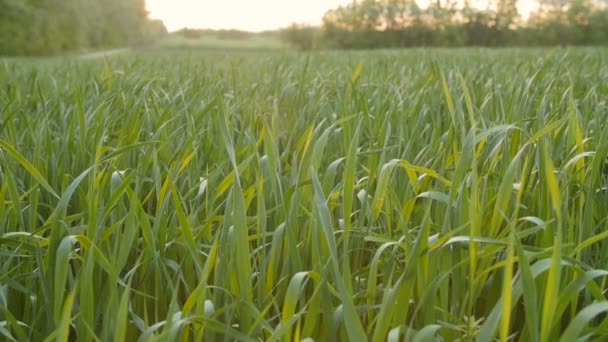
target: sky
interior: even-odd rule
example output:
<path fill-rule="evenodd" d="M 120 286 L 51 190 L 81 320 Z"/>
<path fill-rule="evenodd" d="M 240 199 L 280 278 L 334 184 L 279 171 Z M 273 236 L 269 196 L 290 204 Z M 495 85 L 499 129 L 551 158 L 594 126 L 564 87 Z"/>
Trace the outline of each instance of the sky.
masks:
<path fill-rule="evenodd" d="M 353 0 L 147 0 L 148 9 L 152 18 L 162 19 L 169 30 L 173 31 L 184 27 L 197 28 L 228 29 L 232 28 L 237 29 L 256 31 L 285 27 L 294 22 L 313 24 L 319 24 L 326 11 L 348 3 Z"/>
<path fill-rule="evenodd" d="M 237 29 L 253 31 L 259 31 L 284 27 L 294 22 L 316 25 L 321 23 L 322 18 L 326 11 L 351 2 L 353 0 L 147 0 L 147 6 L 152 18 L 163 20 L 169 30 L 174 31 L 185 27 L 194 28 L 229 29 Z M 520 11 L 524 16 L 536 7 L 533 0 L 521 0 L 519 6 Z"/>

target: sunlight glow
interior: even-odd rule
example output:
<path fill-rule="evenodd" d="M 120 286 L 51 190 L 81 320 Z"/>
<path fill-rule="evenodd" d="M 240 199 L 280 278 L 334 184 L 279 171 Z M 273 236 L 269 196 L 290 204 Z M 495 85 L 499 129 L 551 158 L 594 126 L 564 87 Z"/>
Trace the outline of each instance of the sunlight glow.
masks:
<path fill-rule="evenodd" d="M 147 0 L 147 6 L 152 18 L 162 19 L 169 30 L 174 31 L 185 27 L 194 28 L 229 29 L 233 28 L 242 30 L 259 31 L 284 27 L 294 22 L 318 25 L 326 11 L 351 2 L 353 0 Z M 531 11 L 537 8 L 536 0 L 520 0 L 518 7 L 522 16 L 527 17 Z M 483 7 L 482 4 L 488 1 L 476 0 L 477 6 Z M 424 0 L 418 2 L 423 4 Z"/>
<path fill-rule="evenodd" d="M 294 22 L 313 24 L 319 24 L 325 12 L 340 5 L 348 4 L 351 0 L 147 0 L 148 9 L 152 17 L 162 19 L 170 32 L 184 27 L 197 28 L 228 29 L 232 28 L 246 30 L 259 31 L 284 27 Z"/>

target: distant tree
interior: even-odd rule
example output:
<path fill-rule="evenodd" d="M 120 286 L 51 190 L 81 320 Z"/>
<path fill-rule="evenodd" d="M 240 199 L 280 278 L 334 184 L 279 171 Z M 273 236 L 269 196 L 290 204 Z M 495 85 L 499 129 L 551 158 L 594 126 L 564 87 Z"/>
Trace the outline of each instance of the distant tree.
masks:
<path fill-rule="evenodd" d="M 28 40 L 33 37 L 32 31 L 34 31 L 34 16 L 30 7 L 22 1 L 18 1 L 0 0 L 0 54 L 8 54 L 12 52 L 18 54 L 24 54 L 29 52 L 30 48 L 27 44 Z M 31 27 L 27 31 L 26 27 Z"/>
<path fill-rule="evenodd" d="M 467 1 L 462 11 L 462 14 L 465 19 L 463 26 L 464 31 L 467 38 L 466 45 L 473 46 L 492 46 L 497 44 L 497 36 L 495 19 L 489 11 L 483 11 L 471 7 Z"/>
<path fill-rule="evenodd" d="M 491 0 L 485 10 L 470 5 L 469 0 L 431 0 L 427 8 L 419 8 L 415 0 L 361 0 L 329 11 L 325 14 L 321 31 L 322 43 L 317 45 L 338 48 L 363 48 L 425 46 L 471 46 L 586 44 L 605 44 L 608 40 L 607 20 L 608 0 L 540 0 L 540 9 L 524 22 L 519 15 L 517 7 L 517 0 Z"/>
<path fill-rule="evenodd" d="M 185 28 L 181 30 L 181 34 L 182 34 L 184 38 L 189 39 L 200 39 L 202 35 L 202 33 L 200 30 Z"/>
<path fill-rule="evenodd" d="M 251 38 L 252 34 L 250 32 L 239 30 L 232 29 L 230 30 L 219 30 L 216 35 L 218 39 L 231 40 L 242 40 Z"/>
<path fill-rule="evenodd" d="M 90 48 L 100 48 L 129 45 L 144 41 L 149 38 L 148 34 L 155 34 L 151 27 L 159 27 L 158 23 L 150 23 L 145 5 L 145 0 L 106 0 L 102 2 L 97 0 L 0 0 L 0 54 L 25 55 L 51 54 Z"/>
<path fill-rule="evenodd" d="M 317 35 L 318 29 L 307 25 L 298 24 L 294 23 L 287 28 L 282 30 L 280 34 L 281 40 L 294 47 L 301 50 L 309 50 L 315 47 L 315 36 Z"/>
<path fill-rule="evenodd" d="M 152 41 L 167 35 L 168 31 L 164 24 L 161 20 L 156 19 L 154 20 L 149 20 L 147 26 L 147 31 L 146 35 L 148 41 Z"/>
<path fill-rule="evenodd" d="M 502 31 L 506 31 L 514 28 L 514 26 L 517 22 L 519 15 L 517 7 L 517 0 L 497 0 L 496 8 L 496 26 L 497 30 Z"/>

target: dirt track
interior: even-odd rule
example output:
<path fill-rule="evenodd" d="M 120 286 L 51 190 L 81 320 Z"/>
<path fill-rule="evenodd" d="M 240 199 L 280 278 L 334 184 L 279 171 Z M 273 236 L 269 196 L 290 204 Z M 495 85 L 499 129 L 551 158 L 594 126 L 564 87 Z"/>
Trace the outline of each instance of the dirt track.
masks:
<path fill-rule="evenodd" d="M 89 59 L 102 58 L 109 57 L 115 55 L 124 53 L 130 51 L 130 49 L 116 49 L 112 50 L 108 50 L 85 54 L 78 56 L 81 59 Z"/>

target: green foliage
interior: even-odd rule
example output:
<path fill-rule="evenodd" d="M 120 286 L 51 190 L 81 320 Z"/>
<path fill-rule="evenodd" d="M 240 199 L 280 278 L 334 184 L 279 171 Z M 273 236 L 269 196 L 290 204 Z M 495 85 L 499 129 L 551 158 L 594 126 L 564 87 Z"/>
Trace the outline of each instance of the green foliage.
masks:
<path fill-rule="evenodd" d="M 315 43 L 318 30 L 312 26 L 293 24 L 287 28 L 282 30 L 280 34 L 280 39 L 293 47 L 302 50 L 309 50 L 318 47 Z"/>
<path fill-rule="evenodd" d="M 168 31 L 164 24 L 161 20 L 156 19 L 154 20 L 149 20 L 147 26 L 147 31 L 145 35 L 148 39 L 156 39 L 164 37 L 168 35 Z"/>
<path fill-rule="evenodd" d="M 231 29 L 229 30 L 218 30 L 217 35 L 218 39 L 236 40 L 245 39 L 250 39 L 253 34 L 249 32 L 240 30 Z"/>
<path fill-rule="evenodd" d="M 606 49 L 574 48 L 570 49 L 432 50 L 300 53 L 286 52 L 153 52 L 125 54 L 100 60 L 6 59 L 0 62 L 0 340 L 125 341 L 307 340 L 504 341 L 547 341 L 600 340 L 607 335 L 608 243 L 608 94 Z"/>
<path fill-rule="evenodd" d="M 213 36 L 220 40 L 243 40 L 250 39 L 257 36 L 260 36 L 260 34 L 241 30 L 231 29 L 223 29 L 219 30 L 207 29 L 200 29 L 184 28 L 179 31 L 175 33 L 181 34 L 184 38 L 191 39 L 199 39 L 204 36 Z"/>
<path fill-rule="evenodd" d="M 0 55 L 46 55 L 81 50 L 123 46 L 140 43 L 167 33 L 161 21 L 152 21 L 148 19 L 144 0 L 110 0 L 101 2 L 96 0 L 46 0 L 40 1 L 0 0 Z"/>
<path fill-rule="evenodd" d="M 178 32 L 178 33 L 182 35 L 183 35 L 184 38 L 189 39 L 197 39 L 201 38 L 202 34 L 203 34 L 202 30 L 198 30 L 194 29 L 185 28 Z"/>
<path fill-rule="evenodd" d="M 521 46 L 568 45 L 608 45 L 608 8 L 598 6 L 591 0 L 546 1 L 527 21 L 522 21 L 518 13 L 516 0 L 496 0 L 486 9 L 474 8 L 470 6 L 468 1 L 462 2 L 463 6 L 457 6 L 458 2 L 450 1 L 432 1 L 430 6 L 421 9 L 415 0 L 363 0 L 328 11 L 324 17 L 323 26 L 311 32 L 312 28 L 293 26 L 286 30 L 285 39 L 300 48 L 312 48 L 306 37 L 316 35 L 315 47 L 354 48 L 374 48 L 432 46 L 502 46 L 517 45 Z"/>

